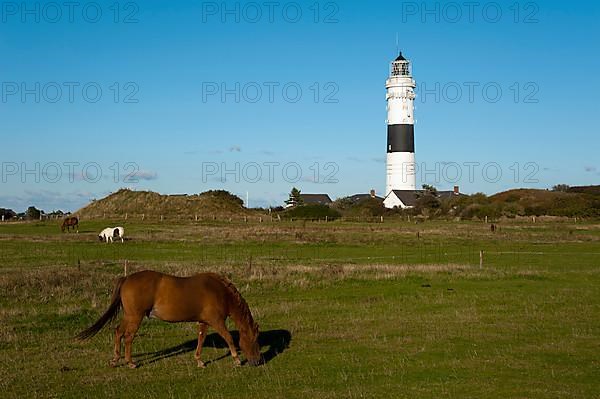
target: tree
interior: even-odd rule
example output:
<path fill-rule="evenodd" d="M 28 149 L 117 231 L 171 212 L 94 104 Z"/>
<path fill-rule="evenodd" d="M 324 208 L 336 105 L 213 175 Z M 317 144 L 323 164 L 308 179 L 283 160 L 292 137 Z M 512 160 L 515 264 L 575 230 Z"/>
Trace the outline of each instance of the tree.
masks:
<path fill-rule="evenodd" d="M 301 191 L 299 190 L 295 187 L 293 187 L 289 195 L 289 199 L 285 201 L 285 202 L 288 207 L 292 207 L 300 205 L 302 205 L 303 201 L 301 197 Z"/>
<path fill-rule="evenodd" d="M 433 196 L 437 198 L 438 194 L 437 190 L 433 185 L 423 184 L 422 187 L 424 191 L 423 195 L 428 195 L 428 194 Z"/>
<path fill-rule="evenodd" d="M 27 218 L 30 219 L 40 219 L 40 216 L 42 212 L 33 206 L 31 206 L 27 209 L 26 214 Z"/>
<path fill-rule="evenodd" d="M 431 185 L 423 184 L 423 192 L 417 194 L 416 208 L 419 212 L 424 214 L 427 216 L 432 212 L 440 208 L 441 206 L 441 202 L 438 197 L 438 193 L 436 188 Z"/>

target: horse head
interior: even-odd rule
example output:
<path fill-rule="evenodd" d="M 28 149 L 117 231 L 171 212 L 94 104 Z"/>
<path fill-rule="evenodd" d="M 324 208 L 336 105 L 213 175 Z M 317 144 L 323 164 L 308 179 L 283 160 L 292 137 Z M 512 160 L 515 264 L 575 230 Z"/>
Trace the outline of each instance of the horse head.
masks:
<path fill-rule="evenodd" d="M 259 325 L 256 323 L 248 329 L 248 330 L 244 332 L 240 331 L 240 346 L 242 350 L 246 356 L 249 364 L 253 366 L 257 366 L 261 363 L 261 359 L 260 346 L 258 341 L 259 331 Z"/>

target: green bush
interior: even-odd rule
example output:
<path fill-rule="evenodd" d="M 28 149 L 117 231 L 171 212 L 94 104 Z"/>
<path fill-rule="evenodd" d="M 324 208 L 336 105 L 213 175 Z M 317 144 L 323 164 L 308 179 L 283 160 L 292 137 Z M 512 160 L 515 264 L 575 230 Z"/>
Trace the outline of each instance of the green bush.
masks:
<path fill-rule="evenodd" d="M 501 216 L 501 207 L 494 204 L 471 204 L 464 209 L 460 216 L 464 218 L 470 219 L 474 218 L 483 219 L 487 216 L 489 218 L 497 218 Z"/>
<path fill-rule="evenodd" d="M 501 214 L 506 217 L 513 218 L 517 216 L 524 216 L 525 214 L 524 208 L 516 203 L 512 202 L 511 202 L 504 204 L 501 208 Z"/>
<path fill-rule="evenodd" d="M 335 219 L 341 217 L 340 213 L 326 205 L 319 205 L 303 205 L 295 207 L 285 212 L 285 216 L 289 218 L 306 219 L 325 219 L 326 217 L 329 219 Z"/>
<path fill-rule="evenodd" d="M 386 210 L 381 200 L 374 198 L 366 198 L 348 207 L 345 214 L 352 216 L 371 217 L 377 216 L 381 216 L 385 214 Z"/>

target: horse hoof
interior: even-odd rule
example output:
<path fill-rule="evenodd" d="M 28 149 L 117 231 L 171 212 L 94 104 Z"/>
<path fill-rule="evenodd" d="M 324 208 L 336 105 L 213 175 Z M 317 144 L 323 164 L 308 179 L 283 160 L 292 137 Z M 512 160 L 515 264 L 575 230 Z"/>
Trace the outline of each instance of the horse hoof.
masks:
<path fill-rule="evenodd" d="M 206 368 L 206 364 L 204 362 L 200 361 L 198 361 L 198 368 L 206 369 L 204 368 Z"/>
<path fill-rule="evenodd" d="M 128 362 L 128 367 L 132 369 L 134 369 L 138 367 L 137 364 L 136 364 L 132 362 L 130 362 L 129 364 Z"/>
<path fill-rule="evenodd" d="M 114 367 L 113 368 L 117 367 L 118 363 L 118 358 L 117 360 L 113 359 L 114 360 L 110 360 L 109 363 L 110 367 Z"/>

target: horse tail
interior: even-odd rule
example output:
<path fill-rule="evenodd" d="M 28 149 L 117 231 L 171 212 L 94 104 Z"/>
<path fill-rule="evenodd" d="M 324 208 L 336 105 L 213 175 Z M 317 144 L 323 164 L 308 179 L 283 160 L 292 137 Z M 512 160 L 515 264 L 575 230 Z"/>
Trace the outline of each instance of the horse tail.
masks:
<path fill-rule="evenodd" d="M 109 307 L 103 315 L 90 327 L 83 331 L 78 334 L 75 338 L 80 341 L 86 340 L 92 337 L 98 333 L 105 325 L 115 319 L 122 305 L 121 298 L 121 288 L 126 278 L 122 277 L 118 279 L 112 295 L 111 303 Z"/>

